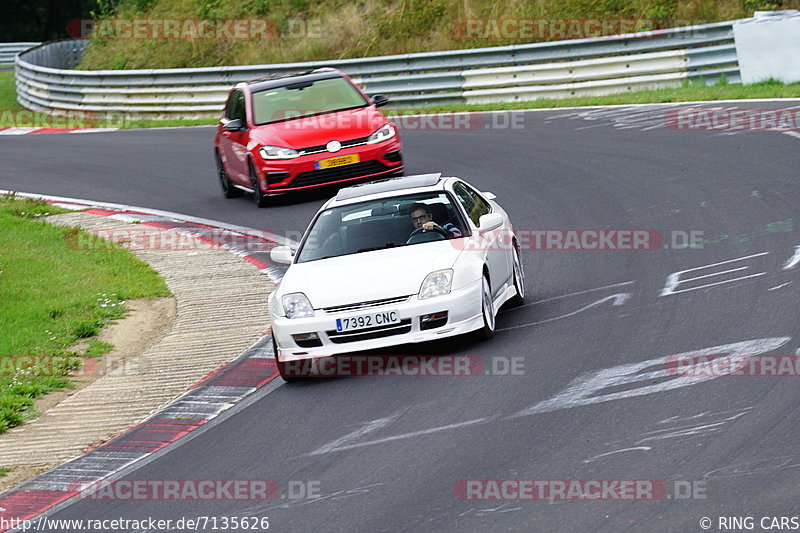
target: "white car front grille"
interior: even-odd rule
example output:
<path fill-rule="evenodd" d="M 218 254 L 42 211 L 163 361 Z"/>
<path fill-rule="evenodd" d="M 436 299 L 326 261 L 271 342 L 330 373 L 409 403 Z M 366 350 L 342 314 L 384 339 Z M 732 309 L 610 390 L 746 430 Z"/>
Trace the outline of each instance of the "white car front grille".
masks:
<path fill-rule="evenodd" d="M 390 305 L 404 303 L 409 300 L 410 296 L 404 296 L 356 303 L 338 306 L 334 306 L 323 308 L 323 310 L 329 313 L 347 312 L 374 307 L 385 305 Z"/>

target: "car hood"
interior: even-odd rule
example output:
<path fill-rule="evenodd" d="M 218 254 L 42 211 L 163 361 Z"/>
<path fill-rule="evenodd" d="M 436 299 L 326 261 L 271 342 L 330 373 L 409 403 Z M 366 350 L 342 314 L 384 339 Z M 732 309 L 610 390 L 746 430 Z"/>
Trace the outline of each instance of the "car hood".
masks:
<path fill-rule="evenodd" d="M 280 289 L 281 294 L 304 292 L 315 309 L 417 294 L 425 277 L 434 271 L 453 267 L 462 249 L 452 241 L 446 240 L 355 254 L 291 265 L 281 282 Z"/>
<path fill-rule="evenodd" d="M 251 139 L 260 145 L 271 145 L 297 149 L 328 144 L 329 141 L 336 140 L 341 142 L 369 136 L 389 121 L 371 105 L 363 108 L 342 111 L 287 121 L 255 127 L 251 134 Z"/>

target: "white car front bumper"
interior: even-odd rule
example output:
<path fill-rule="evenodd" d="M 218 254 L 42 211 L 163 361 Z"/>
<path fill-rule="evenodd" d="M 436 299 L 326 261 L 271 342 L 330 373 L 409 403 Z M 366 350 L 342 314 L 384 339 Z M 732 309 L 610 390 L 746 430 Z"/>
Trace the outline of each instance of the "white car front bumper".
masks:
<path fill-rule="evenodd" d="M 277 342 L 280 361 L 289 361 L 324 357 L 409 343 L 418 343 L 467 333 L 483 327 L 483 319 L 481 311 L 481 279 L 448 294 L 420 300 L 414 295 L 401 303 L 393 303 L 347 311 L 331 312 L 316 309 L 314 317 L 291 319 L 276 316 L 272 317 L 272 334 Z M 336 318 L 351 317 L 391 310 L 398 310 L 402 323 L 373 329 L 364 337 L 357 330 L 345 335 L 336 335 Z M 431 329 L 421 330 L 421 316 L 443 311 L 448 311 L 447 323 Z M 293 335 L 313 333 L 318 335 L 322 346 L 302 347 L 296 343 Z"/>

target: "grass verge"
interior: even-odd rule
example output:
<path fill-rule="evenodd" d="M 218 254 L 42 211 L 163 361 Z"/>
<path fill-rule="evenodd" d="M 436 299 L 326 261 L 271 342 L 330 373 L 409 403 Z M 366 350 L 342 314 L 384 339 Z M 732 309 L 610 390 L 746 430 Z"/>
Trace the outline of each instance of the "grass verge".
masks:
<path fill-rule="evenodd" d="M 170 296 L 169 291 L 160 275 L 130 252 L 117 248 L 81 250 L 68 246 L 82 230 L 56 227 L 40 220 L 44 216 L 64 211 L 40 201 L 2 196 L 0 200 L 0 285 L 0 384 L 0 433 L 23 422 L 31 415 L 35 399 L 49 392 L 70 387 L 70 373 L 79 368 L 82 359 L 68 349 L 81 341 L 87 341 L 88 348 L 84 356 L 98 356 L 112 347 L 96 338 L 104 324 L 124 316 L 126 299 Z"/>
<path fill-rule="evenodd" d="M 157 20 L 206 19 L 262 19 L 270 22 L 269 36 L 244 31 L 233 37 L 220 32 L 213 33 L 217 38 L 194 38 L 186 25 L 173 32 L 142 32 L 143 38 L 132 39 L 130 32 L 99 20 L 94 37 L 81 62 L 81 69 L 173 68 L 294 62 L 462 49 L 581 38 L 732 20 L 751 16 L 755 10 L 790 9 L 800 7 L 800 0 L 566 0 L 562 1 L 518 0 L 499 2 L 492 0 L 239 0 L 103 0 L 95 14 L 96 18 Z M 513 23 L 508 29 L 500 29 L 500 20 Z M 516 32 L 514 22 L 529 29 Z M 617 25 L 622 19 L 631 25 Z"/>
<path fill-rule="evenodd" d="M 13 71 L 4 71 L 0 73 L 0 110 L 20 110 L 24 108 L 17 102 L 15 82 L 15 76 Z"/>

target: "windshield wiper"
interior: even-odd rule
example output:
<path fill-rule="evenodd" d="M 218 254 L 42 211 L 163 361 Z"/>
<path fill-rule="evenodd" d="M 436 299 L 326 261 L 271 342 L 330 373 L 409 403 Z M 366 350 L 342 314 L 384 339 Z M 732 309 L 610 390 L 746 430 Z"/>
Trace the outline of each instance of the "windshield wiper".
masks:
<path fill-rule="evenodd" d="M 378 246 L 359 249 L 355 252 L 358 253 L 366 252 L 390 248 L 392 248 L 401 246 L 405 246 L 407 244 L 394 241 L 389 242 L 382 246 Z"/>

